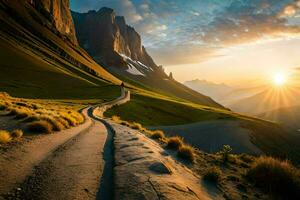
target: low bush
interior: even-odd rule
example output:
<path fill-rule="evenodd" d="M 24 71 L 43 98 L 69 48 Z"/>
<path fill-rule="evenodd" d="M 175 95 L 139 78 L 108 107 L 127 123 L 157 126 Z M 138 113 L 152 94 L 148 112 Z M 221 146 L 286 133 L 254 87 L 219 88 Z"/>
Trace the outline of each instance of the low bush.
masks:
<path fill-rule="evenodd" d="M 37 122 L 33 122 L 28 125 L 28 130 L 35 133 L 51 133 L 52 131 L 52 127 L 50 123 L 46 121 L 35 121 Z"/>
<path fill-rule="evenodd" d="M 203 179 L 207 181 L 214 182 L 212 183 L 217 183 L 219 182 L 221 178 L 222 172 L 220 169 L 221 168 L 215 167 L 210 167 L 212 168 L 208 168 L 205 172 L 203 176 Z"/>
<path fill-rule="evenodd" d="M 46 116 L 41 116 L 40 119 L 41 120 L 49 122 L 51 124 L 53 132 L 54 131 L 60 131 L 64 129 L 65 128 L 63 124 L 58 120 L 52 117 Z"/>
<path fill-rule="evenodd" d="M 113 117 L 112 115 L 112 120 L 118 123 L 118 121 L 119 123 L 121 119 L 120 118 L 120 117 L 114 115 Z"/>
<path fill-rule="evenodd" d="M 69 114 L 63 113 L 61 113 L 61 117 L 67 121 L 70 126 L 76 126 L 77 124 L 77 120 Z"/>
<path fill-rule="evenodd" d="M 179 148 L 177 153 L 178 157 L 183 158 L 181 159 L 187 160 L 191 162 L 194 162 L 195 158 L 194 150 L 193 147 L 192 147 L 188 145 L 184 145 Z"/>
<path fill-rule="evenodd" d="M 9 132 L 8 131 L 0 130 L 0 143 L 5 144 L 5 143 L 9 143 L 12 139 Z"/>
<path fill-rule="evenodd" d="M 226 162 L 229 160 L 229 156 L 231 151 L 232 151 L 232 147 L 231 149 L 230 145 L 224 145 L 223 148 L 219 153 L 221 154 L 222 158 L 223 161 Z"/>
<path fill-rule="evenodd" d="M 28 116 L 28 114 L 26 113 L 19 112 L 21 113 L 17 113 L 15 117 L 15 119 L 19 120 L 22 119 L 29 117 Z"/>
<path fill-rule="evenodd" d="M 254 157 L 250 155 L 246 154 L 242 153 L 244 154 L 240 154 L 239 157 L 241 160 L 247 163 L 252 163 L 254 161 Z"/>
<path fill-rule="evenodd" d="M 30 115 L 32 116 L 29 116 L 22 121 L 25 122 L 31 122 L 38 121 L 39 120 L 39 116 L 35 115 Z"/>
<path fill-rule="evenodd" d="M 11 132 L 11 136 L 14 138 L 21 138 L 23 135 L 23 131 L 21 130 L 15 130 Z"/>
<path fill-rule="evenodd" d="M 0 111 L 3 111 L 7 109 L 7 106 L 0 104 Z"/>
<path fill-rule="evenodd" d="M 129 126 L 133 129 L 143 131 L 144 129 L 141 124 L 134 122 Z"/>
<path fill-rule="evenodd" d="M 170 149 L 173 149 L 177 150 L 183 145 L 183 141 L 181 137 L 175 136 L 177 137 L 171 137 L 167 139 L 167 145 L 166 147 Z"/>
<path fill-rule="evenodd" d="M 121 121 L 120 124 L 124 126 L 128 126 L 129 128 L 130 124 L 130 123 L 126 121 Z"/>
<path fill-rule="evenodd" d="M 281 161 L 271 157 L 261 157 L 256 159 L 247 174 L 247 177 L 257 186 L 269 193 L 276 194 L 288 199 L 300 199 L 300 177 L 299 170 L 295 168 L 292 164 L 287 161 Z"/>
<path fill-rule="evenodd" d="M 159 130 L 154 130 L 156 131 L 152 131 L 151 138 L 156 139 L 164 139 L 165 137 L 165 136 L 164 132 Z"/>

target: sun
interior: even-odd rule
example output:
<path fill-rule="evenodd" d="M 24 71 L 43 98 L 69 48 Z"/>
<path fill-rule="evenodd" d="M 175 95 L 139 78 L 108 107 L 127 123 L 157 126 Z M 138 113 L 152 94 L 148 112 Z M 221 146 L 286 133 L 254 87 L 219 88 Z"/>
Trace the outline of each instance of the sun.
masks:
<path fill-rule="evenodd" d="M 278 86 L 282 86 L 286 84 L 287 78 L 286 74 L 282 73 L 283 72 L 279 73 L 280 72 L 276 73 L 273 77 L 273 81 L 274 85 Z"/>

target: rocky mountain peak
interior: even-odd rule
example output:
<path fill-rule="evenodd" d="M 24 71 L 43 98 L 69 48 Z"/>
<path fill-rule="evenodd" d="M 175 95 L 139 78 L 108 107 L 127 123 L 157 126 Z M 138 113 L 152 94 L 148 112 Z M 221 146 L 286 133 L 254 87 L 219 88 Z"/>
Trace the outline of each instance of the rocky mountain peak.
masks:
<path fill-rule="evenodd" d="M 122 56 L 123 55 L 137 61 L 139 61 L 147 66 L 154 68 L 157 66 L 142 45 L 142 41 L 140 35 L 136 32 L 134 28 L 126 24 L 125 18 L 121 16 L 116 16 L 113 9 L 104 7 L 96 12 L 80 13 L 73 12 L 73 16 L 77 32 L 77 36 L 80 43 L 96 60 L 102 64 L 117 67 L 127 67 Z"/>
<path fill-rule="evenodd" d="M 36 7 L 52 24 L 56 30 L 57 31 L 62 35 L 68 38 L 72 43 L 76 45 L 78 44 L 73 20 L 71 14 L 69 0 L 29 0 L 29 3 Z"/>

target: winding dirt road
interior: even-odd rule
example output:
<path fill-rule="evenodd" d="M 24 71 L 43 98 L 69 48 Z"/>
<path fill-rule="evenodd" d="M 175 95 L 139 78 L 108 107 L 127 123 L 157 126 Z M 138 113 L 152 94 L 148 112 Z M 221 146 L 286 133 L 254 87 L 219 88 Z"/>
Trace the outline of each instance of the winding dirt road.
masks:
<path fill-rule="evenodd" d="M 123 90 L 121 96 L 117 99 L 100 106 L 95 109 L 91 107 L 84 109 L 83 112 L 86 118 L 86 122 L 81 126 L 54 134 L 38 137 L 12 151 L 0 156 L 0 190 L 1 198 L 6 199 L 97 199 L 111 199 L 113 194 L 112 183 L 112 164 L 113 160 L 112 143 L 112 132 L 103 124 L 101 120 L 94 116 L 95 110 L 99 115 L 111 106 L 127 102 L 130 98 L 130 93 Z"/>
<path fill-rule="evenodd" d="M 130 100 L 130 93 L 122 90 L 121 96 L 115 100 L 101 105 L 95 108 L 91 107 L 84 109 L 83 113 L 86 117 L 86 122 L 81 126 L 54 134 L 39 137 L 5 154 L 0 156 L 0 199 L 49 200 L 87 200 L 91 199 L 110 200 L 165 200 L 182 199 L 186 200 L 201 199 L 205 200 L 216 199 L 224 199 L 218 194 L 210 194 L 210 190 L 202 185 L 199 177 L 178 161 L 157 143 L 140 132 L 102 118 L 103 112 L 113 106 L 123 104 Z"/>

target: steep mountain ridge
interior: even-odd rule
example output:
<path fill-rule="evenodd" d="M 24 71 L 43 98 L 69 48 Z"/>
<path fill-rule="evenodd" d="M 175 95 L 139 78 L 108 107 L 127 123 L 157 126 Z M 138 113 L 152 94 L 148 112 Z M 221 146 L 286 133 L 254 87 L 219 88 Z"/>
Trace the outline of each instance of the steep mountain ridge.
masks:
<path fill-rule="evenodd" d="M 68 38 L 74 45 L 78 45 L 73 20 L 71 15 L 70 8 L 69 0 L 26 0 L 33 6 L 42 14 L 48 19 L 48 22 L 53 31 L 57 31 L 61 34 Z"/>
<path fill-rule="evenodd" d="M 82 98 L 86 95 L 93 99 L 93 91 L 97 91 L 94 96 L 99 96 L 100 88 L 97 89 L 98 86 L 109 86 L 109 82 L 120 84 L 121 81 L 109 73 L 99 65 L 82 49 L 74 43 L 62 32 L 56 29 L 51 20 L 45 16 L 37 6 L 36 1 L 28 1 L 6 0 L 0 2 L 0 64 L 2 72 L 0 75 L 0 86 L 2 90 L 14 95 L 33 98 L 66 97 L 78 97 Z M 57 18 L 64 18 L 68 15 L 66 15 Z M 72 21 L 71 17 L 66 21 Z M 89 91 L 83 88 L 91 88 Z"/>
<path fill-rule="evenodd" d="M 135 31 L 135 29 L 127 25 L 124 17 L 116 16 L 115 12 L 112 9 L 104 7 L 97 11 L 90 11 L 86 13 L 80 13 L 72 12 L 73 18 L 75 24 L 77 37 L 80 44 L 97 62 L 103 66 L 110 72 L 122 80 L 143 89 L 150 90 L 161 94 L 178 98 L 205 105 L 221 108 L 223 107 L 210 98 L 191 89 L 176 81 L 173 77 L 169 77 L 164 71 L 162 66 L 157 66 L 142 44 L 141 36 Z"/>
<path fill-rule="evenodd" d="M 140 35 L 136 32 L 134 28 L 127 25 L 124 17 L 116 16 L 115 12 L 112 9 L 104 7 L 97 11 L 90 11 L 86 13 L 81 14 L 81 13 L 72 12 L 73 17 L 76 24 L 76 30 L 78 38 L 80 43 L 97 61 L 102 62 L 108 65 L 115 65 L 118 67 L 126 67 L 126 63 L 120 61 L 121 58 L 119 54 L 127 56 L 134 60 L 138 60 L 148 66 L 152 67 L 156 67 L 156 65 L 152 59 L 148 54 L 145 49 L 142 43 Z"/>

